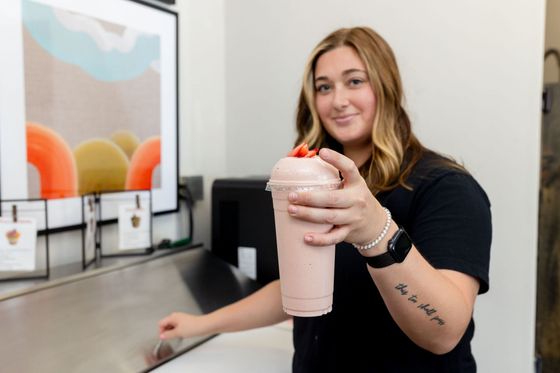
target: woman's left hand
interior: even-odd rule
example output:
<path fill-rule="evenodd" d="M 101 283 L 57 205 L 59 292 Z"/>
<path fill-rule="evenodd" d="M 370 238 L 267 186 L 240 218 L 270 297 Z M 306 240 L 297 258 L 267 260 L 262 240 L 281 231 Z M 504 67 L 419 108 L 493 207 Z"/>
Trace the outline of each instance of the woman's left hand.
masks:
<path fill-rule="evenodd" d="M 318 246 L 325 246 L 335 244 L 343 241 L 359 243 L 364 243 L 372 240 L 385 224 L 386 216 L 380 204 L 372 194 L 353 161 L 341 154 L 326 148 L 320 150 L 319 155 L 323 160 L 337 168 L 343 176 L 343 189 L 324 191 L 294 192 L 289 194 L 289 199 L 288 213 L 293 217 L 311 222 L 333 224 L 333 228 L 328 233 L 309 232 L 303 237 L 307 244 Z"/>

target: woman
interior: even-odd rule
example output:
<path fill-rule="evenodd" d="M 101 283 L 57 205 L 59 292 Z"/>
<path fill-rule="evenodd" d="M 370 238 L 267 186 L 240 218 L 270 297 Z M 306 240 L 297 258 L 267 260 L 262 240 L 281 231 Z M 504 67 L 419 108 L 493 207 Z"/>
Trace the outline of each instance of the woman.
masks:
<path fill-rule="evenodd" d="M 288 211 L 293 217 L 304 220 L 334 224 L 334 228 L 326 233 L 309 232 L 303 239 L 311 245 L 321 246 L 337 243 L 333 311 L 321 317 L 307 318 L 294 317 L 293 372 L 476 372 L 476 365 L 469 347 L 475 329 L 472 318 L 476 295 L 487 291 L 491 229 L 490 204 L 484 191 L 466 170 L 455 162 L 424 147 L 412 133 L 410 121 L 402 106 L 403 92 L 395 58 L 388 44 L 373 30 L 363 27 L 337 30 L 325 38 L 313 51 L 306 66 L 297 114 L 298 141 L 320 148 L 319 156 L 340 170 L 345 184 L 341 190 L 290 193 Z M 274 324 L 288 318 L 282 311 L 279 282 L 275 281 L 243 300 L 203 316 L 175 313 L 160 321 L 161 339 L 240 330 Z"/>

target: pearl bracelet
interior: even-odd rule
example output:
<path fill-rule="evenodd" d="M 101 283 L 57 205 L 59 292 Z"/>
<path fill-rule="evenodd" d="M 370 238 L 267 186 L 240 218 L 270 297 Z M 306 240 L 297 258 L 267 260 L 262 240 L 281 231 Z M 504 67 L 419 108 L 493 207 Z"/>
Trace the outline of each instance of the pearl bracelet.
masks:
<path fill-rule="evenodd" d="M 353 243 L 352 245 L 356 248 L 360 250 L 366 250 L 370 249 L 374 247 L 378 244 L 384 239 L 388 232 L 391 224 L 392 218 L 391 213 L 387 208 L 383 207 L 384 212 L 385 211 L 387 218 L 385 225 L 383 229 L 377 238 L 370 242 L 364 245 L 360 245 Z"/>

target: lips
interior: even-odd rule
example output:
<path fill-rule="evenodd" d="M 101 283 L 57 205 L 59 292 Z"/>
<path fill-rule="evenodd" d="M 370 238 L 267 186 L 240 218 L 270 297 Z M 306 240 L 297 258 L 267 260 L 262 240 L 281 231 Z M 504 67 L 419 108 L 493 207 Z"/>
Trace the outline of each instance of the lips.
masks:
<path fill-rule="evenodd" d="M 338 116 L 332 118 L 336 124 L 337 123 L 339 125 L 345 125 L 350 123 L 358 114 L 357 114 L 353 114 L 338 115 Z"/>

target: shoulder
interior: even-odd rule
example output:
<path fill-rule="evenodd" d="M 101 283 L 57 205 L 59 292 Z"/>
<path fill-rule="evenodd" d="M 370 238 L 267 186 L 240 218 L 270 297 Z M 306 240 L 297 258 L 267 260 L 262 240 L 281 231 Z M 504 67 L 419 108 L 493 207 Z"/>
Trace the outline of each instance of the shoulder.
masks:
<path fill-rule="evenodd" d="M 490 203 L 487 195 L 481 186 L 469 172 L 460 168 L 456 168 L 434 160 L 420 162 L 411 175 L 412 189 L 407 212 L 405 228 L 412 238 L 416 247 L 434 268 L 455 270 L 478 278 L 480 282 L 480 294 L 488 290 L 489 255 L 492 237 L 492 225 Z"/>
<path fill-rule="evenodd" d="M 444 198 L 449 193 L 459 196 L 460 195 L 480 198 L 489 206 L 490 202 L 486 193 L 482 187 L 470 173 L 465 169 L 440 155 L 434 153 L 425 156 L 416 164 L 407 181 L 411 185 L 413 194 L 418 198 L 425 197 L 435 197 L 439 196 Z"/>
<path fill-rule="evenodd" d="M 410 187 L 399 186 L 392 190 L 380 193 L 376 196 L 382 205 L 390 209 L 395 219 L 405 226 L 415 224 L 424 216 L 428 216 L 434 213 L 447 215 L 456 211 L 478 215 L 483 215 L 487 219 L 490 213 L 490 201 L 485 191 L 470 173 L 461 167 L 457 167 L 445 158 L 432 152 L 418 161 L 407 178 L 405 183 Z"/>

